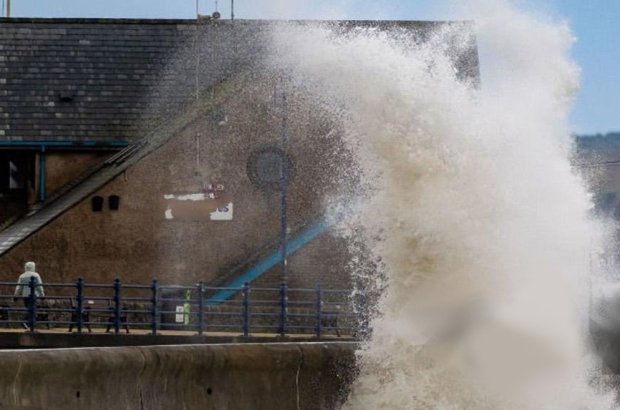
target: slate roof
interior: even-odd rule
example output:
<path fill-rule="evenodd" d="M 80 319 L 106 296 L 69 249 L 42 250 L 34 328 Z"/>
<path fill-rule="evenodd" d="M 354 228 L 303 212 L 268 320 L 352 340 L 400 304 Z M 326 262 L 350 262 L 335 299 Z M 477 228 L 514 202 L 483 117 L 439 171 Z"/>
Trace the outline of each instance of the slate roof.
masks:
<path fill-rule="evenodd" d="M 32 19 L 24 18 L 0 19 L 0 140 L 30 140 L 43 141 L 64 140 L 93 141 L 134 140 L 142 137 L 143 128 L 137 126 L 148 105 L 152 89 L 162 81 L 171 62 L 178 59 L 178 53 L 200 37 L 200 53 L 207 56 L 226 55 L 232 47 L 237 58 L 242 57 L 240 49 L 253 42 L 256 47 L 256 32 L 270 22 L 240 20 L 235 22 L 234 31 L 229 21 L 221 21 L 222 32 L 199 29 L 211 24 L 199 24 L 194 20 Z M 421 37 L 440 22 L 337 22 L 345 27 L 364 25 L 399 25 L 415 30 Z M 168 92 L 192 93 L 194 73 L 180 73 L 187 81 L 183 84 L 175 83 Z M 475 53 L 465 57 L 473 60 L 457 64 L 469 71 L 473 66 L 477 75 L 477 57 Z M 215 72 L 205 70 L 201 79 L 219 77 Z M 181 97 L 170 95 L 172 106 Z M 232 60 L 227 64 L 220 64 L 221 69 L 236 63 Z M 208 53 L 203 47 L 212 47 Z"/>
<path fill-rule="evenodd" d="M 196 22 L 192 20 L 101 20 L 79 19 L 0 19 L 0 140 L 130 140 L 137 137 L 133 127 L 144 110 L 149 89 L 153 87 L 171 58 L 194 35 Z"/>

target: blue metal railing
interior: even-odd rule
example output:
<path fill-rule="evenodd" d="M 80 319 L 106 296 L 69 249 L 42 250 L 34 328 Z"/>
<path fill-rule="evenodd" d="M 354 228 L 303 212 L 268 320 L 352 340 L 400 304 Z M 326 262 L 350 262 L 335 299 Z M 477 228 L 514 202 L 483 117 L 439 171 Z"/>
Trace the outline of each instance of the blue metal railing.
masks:
<path fill-rule="evenodd" d="M 155 279 L 149 285 L 123 283 L 117 278 L 110 284 L 90 284 L 80 278 L 74 283 L 48 283 L 41 285 L 32 278 L 29 283 L 0 282 L 0 324 L 7 326 L 22 324 L 30 332 L 52 327 L 67 326 L 69 331 L 92 332 L 92 327 L 105 327 L 107 333 L 121 334 L 122 330 L 130 334 L 130 328 L 147 330 L 153 336 L 167 330 L 196 332 L 199 336 L 209 332 L 239 333 L 245 337 L 251 337 L 253 333 L 277 335 L 284 337 L 292 335 L 313 335 L 320 339 L 326 335 L 349 336 L 363 335 L 366 330 L 360 328 L 360 324 L 366 324 L 367 320 L 358 316 L 360 299 L 344 289 L 324 289 L 318 283 L 315 289 L 291 288 L 285 283 L 273 288 L 252 287 L 248 281 L 237 288 L 210 287 L 201 282 L 191 286 L 161 285 Z M 224 301 L 216 306 L 210 305 L 205 293 L 232 291 L 239 297 Z M 18 295 L 6 292 L 7 287 L 11 290 L 17 286 L 22 286 Z M 41 298 L 39 288 L 45 286 L 47 295 Z M 24 307 L 15 304 L 20 298 Z"/>

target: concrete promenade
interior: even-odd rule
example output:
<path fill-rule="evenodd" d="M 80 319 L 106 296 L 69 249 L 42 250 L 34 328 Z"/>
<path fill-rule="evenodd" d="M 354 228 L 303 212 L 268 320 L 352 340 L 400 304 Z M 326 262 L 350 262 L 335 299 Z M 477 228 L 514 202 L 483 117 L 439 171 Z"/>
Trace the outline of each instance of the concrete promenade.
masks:
<path fill-rule="evenodd" d="M 26 330 L 13 328 L 0 328 L 0 349 L 41 348 L 105 347 L 116 346 L 137 346 L 160 345 L 195 344 L 240 343 L 310 342 L 355 342 L 355 338 L 345 335 L 338 337 L 329 334 L 322 336 L 319 341 L 314 334 L 287 334 L 285 338 L 273 333 L 251 333 L 249 337 L 245 337 L 239 332 L 205 332 L 199 336 L 196 331 L 184 330 L 160 330 L 156 335 L 152 335 L 149 329 L 131 329 L 129 335 L 123 330 L 120 334 L 105 333 L 104 328 L 93 327 L 92 334 L 86 331 L 79 334 L 75 332 L 69 333 L 67 328 L 57 327 L 51 329 L 42 329 L 32 333 Z"/>

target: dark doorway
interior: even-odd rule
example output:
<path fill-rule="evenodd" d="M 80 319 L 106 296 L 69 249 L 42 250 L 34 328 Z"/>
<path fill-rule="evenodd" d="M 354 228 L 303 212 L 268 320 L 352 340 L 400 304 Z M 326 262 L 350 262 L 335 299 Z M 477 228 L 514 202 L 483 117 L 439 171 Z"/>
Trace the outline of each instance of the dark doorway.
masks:
<path fill-rule="evenodd" d="M 0 151 L 0 223 L 4 223 L 7 219 L 24 214 L 28 209 L 28 204 L 29 194 L 34 195 L 35 179 L 35 156 L 34 152 L 7 150 L 5 151 Z"/>

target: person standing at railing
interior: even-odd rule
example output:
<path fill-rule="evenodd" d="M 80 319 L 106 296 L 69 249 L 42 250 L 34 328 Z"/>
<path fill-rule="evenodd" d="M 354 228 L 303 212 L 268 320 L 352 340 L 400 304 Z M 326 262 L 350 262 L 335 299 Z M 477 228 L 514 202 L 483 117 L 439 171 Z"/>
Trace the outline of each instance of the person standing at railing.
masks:
<path fill-rule="evenodd" d="M 18 279 L 18 283 L 15 290 L 14 297 L 14 301 L 18 298 L 22 298 L 25 308 L 29 309 L 30 286 L 31 278 L 34 278 L 35 282 L 35 298 L 41 298 L 45 297 L 45 294 L 42 281 L 40 275 L 35 270 L 36 266 L 34 262 L 27 262 L 24 267 L 24 273 L 21 274 Z M 27 329 L 27 325 L 24 322 L 23 326 Z"/>

